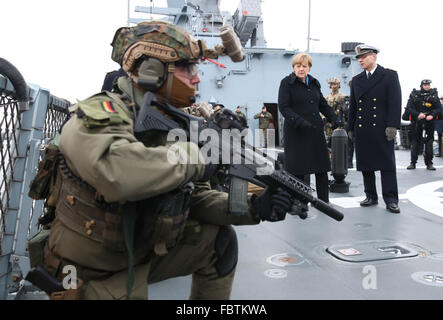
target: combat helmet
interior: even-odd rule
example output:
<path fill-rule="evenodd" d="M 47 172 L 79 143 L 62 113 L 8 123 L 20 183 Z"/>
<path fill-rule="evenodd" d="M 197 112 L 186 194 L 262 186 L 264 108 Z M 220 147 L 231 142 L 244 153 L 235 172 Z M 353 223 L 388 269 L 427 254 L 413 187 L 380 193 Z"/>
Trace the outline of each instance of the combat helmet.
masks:
<path fill-rule="evenodd" d="M 330 78 L 332 79 L 328 79 L 328 81 L 327 81 L 329 85 L 330 87 L 331 85 L 332 84 L 338 84 L 340 89 L 340 80 L 337 78 Z"/>
<path fill-rule="evenodd" d="M 123 27 L 117 30 L 111 44 L 113 48 L 112 59 L 120 64 L 129 77 L 144 89 L 155 92 L 160 89 L 164 92 L 166 99 L 170 99 L 173 80 L 173 75 L 176 65 L 190 65 L 199 63 L 202 57 L 215 59 L 222 54 L 228 54 L 235 63 L 244 59 L 243 49 L 238 38 L 231 26 L 224 26 L 220 28 L 220 35 L 223 45 L 218 45 L 213 49 L 208 49 L 204 40 L 195 40 L 191 34 L 176 25 L 163 21 L 150 21 L 140 23 L 133 27 Z"/>
<path fill-rule="evenodd" d="M 113 48 L 112 55 L 112 59 L 121 65 L 126 72 L 130 72 L 134 66 L 135 60 L 139 58 L 143 55 L 154 57 L 164 62 L 188 61 L 197 62 L 206 48 L 204 42 L 195 40 L 188 32 L 177 26 L 164 21 L 151 21 L 147 22 L 142 22 L 133 27 L 123 27 L 117 30 L 111 44 Z"/>
<path fill-rule="evenodd" d="M 123 27 L 118 29 L 111 44 L 113 48 L 112 55 L 112 59 L 121 65 L 124 71 L 134 80 L 145 89 L 155 91 L 159 89 L 164 83 L 168 77 L 172 78 L 175 63 L 179 62 L 188 63 L 198 63 L 202 56 L 212 57 L 217 58 L 219 53 L 215 50 L 208 50 L 205 45 L 204 41 L 196 40 L 187 31 L 173 24 L 163 21 L 151 21 L 147 22 L 142 22 L 133 27 Z"/>

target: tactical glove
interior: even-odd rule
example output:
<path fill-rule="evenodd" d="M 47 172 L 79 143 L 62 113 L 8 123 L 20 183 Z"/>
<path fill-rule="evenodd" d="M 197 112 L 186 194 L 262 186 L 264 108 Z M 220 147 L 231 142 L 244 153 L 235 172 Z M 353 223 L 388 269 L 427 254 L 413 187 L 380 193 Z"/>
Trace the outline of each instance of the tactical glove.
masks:
<path fill-rule="evenodd" d="M 291 211 L 292 207 L 292 203 L 289 193 L 280 188 L 274 191 L 271 191 L 270 188 L 266 188 L 264 192 L 258 196 L 254 196 L 252 203 L 252 217 L 257 221 L 270 221 L 272 222 L 284 220 L 287 212 Z"/>
<path fill-rule="evenodd" d="M 397 128 L 393 127 L 387 127 L 385 131 L 387 138 L 388 141 L 392 141 L 395 137 L 397 133 Z"/>

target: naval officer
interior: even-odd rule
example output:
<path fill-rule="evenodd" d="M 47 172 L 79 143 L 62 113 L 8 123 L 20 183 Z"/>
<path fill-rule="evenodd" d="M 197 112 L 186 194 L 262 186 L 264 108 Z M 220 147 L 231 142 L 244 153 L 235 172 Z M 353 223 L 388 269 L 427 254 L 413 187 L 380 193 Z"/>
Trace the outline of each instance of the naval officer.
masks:
<path fill-rule="evenodd" d="M 394 139 L 400 126 L 401 108 L 401 90 L 397 72 L 383 67 L 377 64 L 378 48 L 363 44 L 356 47 L 356 57 L 364 71 L 352 78 L 348 127 L 350 138 L 354 140 L 357 166 L 357 170 L 362 172 L 366 197 L 359 205 L 365 207 L 379 204 L 376 187 L 375 171 L 381 171 L 381 181 L 383 198 L 387 209 L 393 213 L 401 213 L 398 204 L 398 194 L 394 148 Z"/>

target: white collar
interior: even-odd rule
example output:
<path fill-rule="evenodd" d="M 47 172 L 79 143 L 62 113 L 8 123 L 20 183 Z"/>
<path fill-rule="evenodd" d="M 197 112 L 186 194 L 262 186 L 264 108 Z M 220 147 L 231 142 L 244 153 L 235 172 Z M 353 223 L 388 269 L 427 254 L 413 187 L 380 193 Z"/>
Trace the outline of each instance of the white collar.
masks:
<path fill-rule="evenodd" d="M 365 70 L 366 72 L 366 74 L 367 76 L 370 71 L 371 75 L 373 75 L 378 65 L 376 64 L 374 68 L 373 69 L 369 71 Z"/>

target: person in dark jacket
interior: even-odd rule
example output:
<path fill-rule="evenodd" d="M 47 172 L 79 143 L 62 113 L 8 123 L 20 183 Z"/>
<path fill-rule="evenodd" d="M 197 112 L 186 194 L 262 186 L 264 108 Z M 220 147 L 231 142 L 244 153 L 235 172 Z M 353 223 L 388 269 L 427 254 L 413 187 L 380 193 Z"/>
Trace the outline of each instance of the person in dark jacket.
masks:
<path fill-rule="evenodd" d="M 406 169 L 415 169 L 419 153 L 419 147 L 424 144 L 425 150 L 424 159 L 427 170 L 437 170 L 433 165 L 433 152 L 434 130 L 435 119 L 439 118 L 441 108 L 441 104 L 438 97 L 437 89 L 433 88 L 431 90 L 431 80 L 427 79 L 423 79 L 420 85 L 420 90 L 413 89 L 410 95 L 406 108 L 406 112 L 409 116 L 409 120 L 411 121 L 411 163 Z"/>
<path fill-rule="evenodd" d="M 319 111 L 332 123 L 336 123 L 336 115 L 321 93 L 319 80 L 308 74 L 312 66 L 312 59 L 310 55 L 305 53 L 300 53 L 295 56 L 292 62 L 294 72 L 282 79 L 279 90 L 278 103 L 279 110 L 285 119 L 284 124 L 284 166 L 287 171 L 302 180 L 309 181 L 310 174 L 315 174 L 317 194 L 318 198 L 329 203 L 328 177 L 327 173 L 331 168 L 324 131 L 324 123 L 321 117 Z"/>
<path fill-rule="evenodd" d="M 394 150 L 394 141 L 397 131 L 400 127 L 401 111 L 401 89 L 397 72 L 384 68 L 376 63 L 378 50 L 374 47 L 367 45 L 358 45 L 356 49 L 356 56 L 364 72 L 353 77 L 350 96 L 350 104 L 348 122 L 348 134 L 354 141 L 357 166 L 357 172 L 362 170 L 366 199 L 359 204 L 364 207 L 378 204 L 378 198 L 375 179 L 375 171 L 381 171 L 382 194 L 388 210 L 393 213 L 399 213 L 395 155 Z"/>
<path fill-rule="evenodd" d="M 243 119 L 243 120 L 245 124 L 246 126 L 247 124 L 247 120 L 246 115 L 242 112 L 242 108 L 241 106 L 237 106 L 235 113 L 239 119 Z"/>

